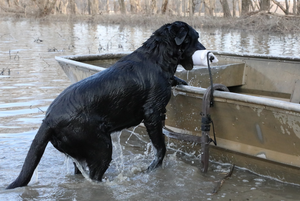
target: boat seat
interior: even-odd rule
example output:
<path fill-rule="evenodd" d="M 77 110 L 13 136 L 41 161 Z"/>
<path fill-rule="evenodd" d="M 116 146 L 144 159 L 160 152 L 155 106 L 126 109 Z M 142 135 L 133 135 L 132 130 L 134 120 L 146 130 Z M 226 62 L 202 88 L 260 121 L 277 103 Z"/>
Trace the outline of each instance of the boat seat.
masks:
<path fill-rule="evenodd" d="M 290 102 L 296 103 L 300 103 L 300 80 L 296 80 L 295 83 L 292 93 L 291 92 Z"/>
<path fill-rule="evenodd" d="M 217 83 L 225 85 L 227 87 L 239 86 L 244 85 L 244 77 L 245 63 L 234 63 L 228 64 L 224 63 L 220 62 L 222 63 L 218 63 L 211 66 L 211 70 L 214 84 L 215 83 Z M 187 81 L 189 85 L 197 87 L 208 88 L 206 87 L 210 86 L 210 81 L 208 67 L 202 66 L 194 66 L 193 70 L 188 71 L 184 70 L 184 68 L 179 66 L 175 75 L 180 78 Z"/>

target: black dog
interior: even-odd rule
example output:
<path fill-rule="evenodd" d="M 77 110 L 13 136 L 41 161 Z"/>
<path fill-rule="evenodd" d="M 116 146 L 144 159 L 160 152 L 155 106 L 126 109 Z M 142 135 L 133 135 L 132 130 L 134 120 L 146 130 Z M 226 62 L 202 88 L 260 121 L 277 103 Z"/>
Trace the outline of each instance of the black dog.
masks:
<path fill-rule="evenodd" d="M 49 140 L 55 148 L 78 161 L 86 163 L 89 169 L 89 177 L 94 180 L 101 181 L 103 175 L 107 169 L 112 158 L 112 150 L 111 133 L 117 131 L 137 125 L 143 121 L 152 142 L 157 151 L 156 156 L 148 168 L 149 171 L 161 165 L 166 151 L 165 142 L 162 130 L 162 121 L 166 110 L 165 108 L 171 96 L 171 86 L 188 83 L 174 76 L 179 63 L 187 70 L 191 70 L 193 66 L 192 56 L 195 51 L 206 49 L 198 40 L 199 36 L 194 29 L 184 22 L 175 22 L 163 26 L 152 34 L 150 38 L 137 50 L 121 59 L 109 68 L 74 84 L 65 89 L 50 105 L 42 124 L 31 145 L 20 174 L 16 180 L 6 188 L 10 189 L 27 185 L 44 152 Z"/>

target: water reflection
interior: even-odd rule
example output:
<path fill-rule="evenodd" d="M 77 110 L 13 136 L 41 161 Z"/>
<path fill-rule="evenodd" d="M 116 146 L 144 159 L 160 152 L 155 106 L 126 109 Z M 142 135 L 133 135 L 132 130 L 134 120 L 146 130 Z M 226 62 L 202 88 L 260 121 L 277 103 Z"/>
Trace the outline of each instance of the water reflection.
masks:
<path fill-rule="evenodd" d="M 152 33 L 154 29 L 114 25 L 107 26 L 99 24 L 22 20 L 14 20 L 8 19 L 0 21 L 0 56 L 1 68 L 10 69 L 10 74 L 0 75 L 0 170 L 0 200 L 42 199 L 47 200 L 93 200 L 97 199 L 110 200 L 144 200 L 146 195 L 148 199 L 162 199 L 166 200 L 191 199 L 205 200 L 210 199 L 228 200 L 235 198 L 239 200 L 253 199 L 264 200 L 297 199 L 299 187 L 284 185 L 249 173 L 243 170 L 237 170 L 232 179 L 227 181 L 220 194 L 213 197 L 210 192 L 217 177 L 222 177 L 221 171 L 228 171 L 228 166 L 216 165 L 209 176 L 204 176 L 200 174 L 197 163 L 198 159 L 193 156 L 180 156 L 170 152 L 166 158 L 165 168 L 149 174 L 143 172 L 153 157 L 148 157 L 149 145 L 147 140 L 138 135 L 129 136 L 122 133 L 120 144 L 115 148 L 114 159 L 108 173 L 109 182 L 98 184 L 90 183 L 81 177 L 72 175 L 72 165 L 65 161 L 65 157 L 49 144 L 39 166 L 39 175 L 34 176 L 29 187 L 7 191 L 1 190 L 16 177 L 23 163 L 25 155 L 50 103 L 64 89 L 69 86 L 70 82 L 55 60 L 54 56 L 77 54 L 94 54 L 106 52 L 132 51 L 140 46 Z M 280 55 L 293 56 L 300 56 L 300 50 L 298 44 L 299 35 L 271 35 L 225 30 L 199 29 L 200 41 L 209 49 L 230 52 Z M 117 150 L 123 150 L 124 163 L 121 169 L 120 162 L 121 152 Z M 123 178 L 120 177 L 120 171 L 124 173 Z M 119 142 L 120 138 L 116 138 L 115 142 Z M 168 147 L 172 150 L 171 142 Z"/>
<path fill-rule="evenodd" d="M 279 35 L 277 34 L 253 33 L 251 32 L 231 30 L 199 30 L 200 34 L 200 39 L 207 48 L 220 51 L 240 53 L 262 54 L 266 54 L 278 56 L 287 56 L 300 57 L 299 38 L 300 34 Z"/>

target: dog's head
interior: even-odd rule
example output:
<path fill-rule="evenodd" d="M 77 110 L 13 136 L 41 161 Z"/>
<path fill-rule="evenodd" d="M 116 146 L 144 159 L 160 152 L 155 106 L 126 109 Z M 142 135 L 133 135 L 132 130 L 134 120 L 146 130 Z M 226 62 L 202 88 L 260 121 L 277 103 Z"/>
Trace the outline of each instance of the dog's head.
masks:
<path fill-rule="evenodd" d="M 174 42 L 180 53 L 179 64 L 180 64 L 187 70 L 191 70 L 193 67 L 192 55 L 193 55 L 195 51 L 200 50 L 205 50 L 206 48 L 198 41 L 199 35 L 193 28 L 186 23 L 179 21 L 177 21 L 173 23 L 168 25 L 169 32 L 172 37 L 174 37 Z"/>
<path fill-rule="evenodd" d="M 150 38 L 144 43 L 142 49 L 146 50 L 152 58 L 150 59 L 155 59 L 165 71 L 175 73 L 177 66 L 177 64 L 181 64 L 186 70 L 191 70 L 194 64 L 193 63 L 192 56 L 196 50 L 205 50 L 206 48 L 198 41 L 199 35 L 193 28 L 186 23 L 181 21 L 177 21 L 170 24 L 166 24 L 154 32 Z M 174 65 L 176 66 L 174 70 Z"/>

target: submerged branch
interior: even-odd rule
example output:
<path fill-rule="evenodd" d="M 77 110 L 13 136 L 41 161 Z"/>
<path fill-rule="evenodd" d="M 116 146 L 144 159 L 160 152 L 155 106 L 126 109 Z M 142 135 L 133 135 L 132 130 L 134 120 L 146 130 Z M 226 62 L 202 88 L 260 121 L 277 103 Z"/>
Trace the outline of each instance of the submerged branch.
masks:
<path fill-rule="evenodd" d="M 230 178 L 232 174 L 235 166 L 235 164 L 233 164 L 229 172 L 219 181 L 218 182 L 217 184 L 213 190 L 212 194 L 216 194 L 220 189 L 227 178 L 228 180 L 229 176 Z"/>

